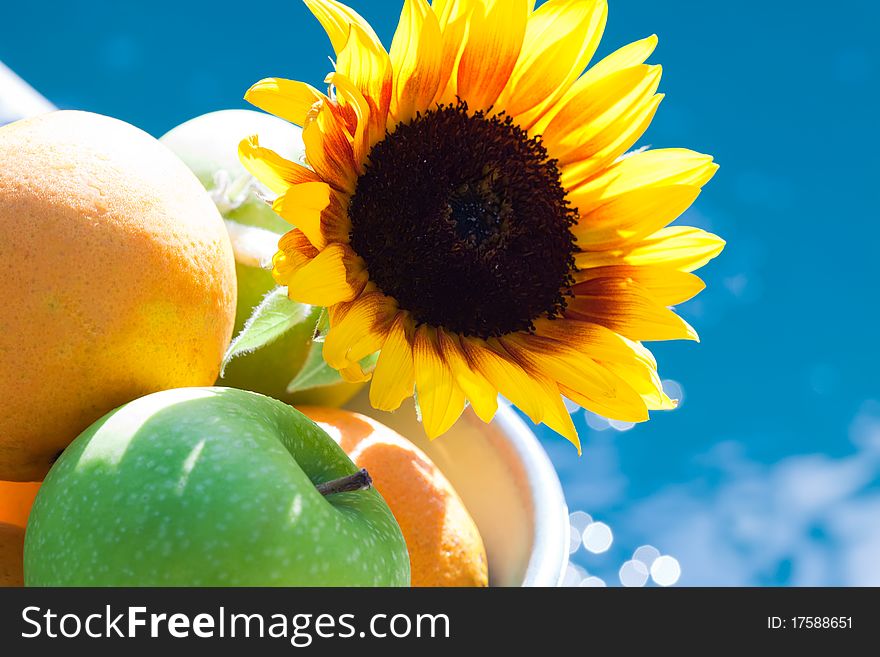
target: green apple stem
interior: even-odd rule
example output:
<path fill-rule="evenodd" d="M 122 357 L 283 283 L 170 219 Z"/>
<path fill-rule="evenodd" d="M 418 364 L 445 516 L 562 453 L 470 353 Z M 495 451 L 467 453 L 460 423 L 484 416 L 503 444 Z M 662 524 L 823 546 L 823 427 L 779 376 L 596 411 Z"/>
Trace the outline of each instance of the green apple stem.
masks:
<path fill-rule="evenodd" d="M 362 469 L 355 473 L 344 477 L 316 485 L 317 491 L 323 495 L 327 496 L 339 493 L 352 492 L 369 489 L 372 485 L 372 479 L 366 469 Z"/>

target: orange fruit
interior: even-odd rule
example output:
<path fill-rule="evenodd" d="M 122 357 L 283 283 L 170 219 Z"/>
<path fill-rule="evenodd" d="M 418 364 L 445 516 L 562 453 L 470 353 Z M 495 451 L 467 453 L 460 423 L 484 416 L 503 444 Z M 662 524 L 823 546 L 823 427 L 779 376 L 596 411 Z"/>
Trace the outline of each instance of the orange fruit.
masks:
<path fill-rule="evenodd" d="M 31 507 L 41 484 L 32 482 L 16 482 L 0 481 L 0 522 L 18 526 L 24 528 L 26 526 Z"/>
<path fill-rule="evenodd" d="M 366 416 L 339 409 L 312 407 L 297 407 L 336 440 L 357 466 L 367 469 L 373 480 L 374 485 L 386 501 L 399 524 L 410 554 L 412 586 L 488 586 L 487 562 L 485 549 L 477 527 L 460 498 L 444 475 L 423 452 L 409 441 L 384 425 Z"/>
<path fill-rule="evenodd" d="M 0 325 L 0 400 L 0 480 L 41 481 L 54 459 L 82 430 L 111 410 L 142 395 L 169 388 L 212 385 L 234 326 L 236 297 L 235 263 L 227 231 L 212 201 L 191 171 L 157 140 L 125 122 L 86 112 L 60 111 L 0 127 Z"/>
<path fill-rule="evenodd" d="M 40 483 L 28 483 L 0 481 L 0 587 L 23 586 L 23 571 L 22 558 L 25 529 L 29 513 L 35 497 L 40 487 Z"/>
<path fill-rule="evenodd" d="M 23 576 L 23 549 L 25 530 L 19 526 L 0 522 L 0 587 L 20 587 L 24 585 Z"/>

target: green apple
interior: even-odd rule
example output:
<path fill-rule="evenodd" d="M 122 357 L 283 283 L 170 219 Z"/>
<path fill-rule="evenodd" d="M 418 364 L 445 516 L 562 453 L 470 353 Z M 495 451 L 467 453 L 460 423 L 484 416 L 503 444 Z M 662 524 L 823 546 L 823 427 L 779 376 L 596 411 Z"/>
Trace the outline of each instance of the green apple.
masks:
<path fill-rule="evenodd" d="M 362 488 L 368 482 L 332 438 L 291 406 L 256 393 L 226 388 L 186 388 L 155 393 L 120 407 L 92 425 L 63 452 L 42 486 L 32 510 L 25 540 L 25 584 L 31 586 L 408 586 L 409 560 L 406 545 L 393 515 L 376 489 Z"/>
<path fill-rule="evenodd" d="M 197 117 L 174 128 L 160 139 L 188 165 L 211 194 L 227 222 L 235 251 L 238 288 L 235 334 L 240 332 L 253 310 L 276 285 L 268 267 L 276 250 L 278 238 L 293 227 L 272 211 L 264 198 L 269 195 L 241 165 L 237 155 L 239 142 L 250 135 L 259 134 L 261 144 L 273 149 L 288 160 L 305 163 L 305 149 L 300 128 L 268 114 L 247 110 L 222 110 Z M 218 384 L 259 392 L 293 404 L 306 405 L 340 406 L 346 403 L 361 389 L 362 385 L 340 382 L 290 393 L 286 389 L 304 366 L 313 345 L 311 340 L 320 310 L 316 308 L 310 320 L 302 323 L 271 344 L 229 362 Z"/>

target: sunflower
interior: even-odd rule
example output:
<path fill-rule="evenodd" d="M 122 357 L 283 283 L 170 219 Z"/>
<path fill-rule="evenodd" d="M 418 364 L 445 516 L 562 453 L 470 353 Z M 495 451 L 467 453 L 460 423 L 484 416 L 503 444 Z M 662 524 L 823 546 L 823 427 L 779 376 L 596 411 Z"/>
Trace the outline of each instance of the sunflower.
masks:
<path fill-rule="evenodd" d="M 323 348 L 324 358 L 349 381 L 371 381 L 370 401 L 377 410 L 393 411 L 415 393 L 428 437 L 438 437 L 453 425 L 468 403 L 486 423 L 496 414 L 499 392 L 537 423 L 545 424 L 581 448 L 563 396 L 607 418 L 635 422 L 647 420 L 649 411 L 676 407 L 663 391 L 655 360 L 642 341 L 698 338 L 696 332 L 669 307 L 694 297 L 705 285 L 692 272 L 719 254 L 725 242 L 697 228 L 668 225 L 691 205 L 717 169 L 711 157 L 682 149 L 630 151 L 649 125 L 659 105 L 661 67 L 644 64 L 658 43 L 655 36 L 627 45 L 587 69 L 604 29 L 608 9 L 605 0 L 549 0 L 537 8 L 528 0 L 406 0 L 389 52 L 359 13 L 334 0 L 304 0 L 326 31 L 336 54 L 335 70 L 326 77 L 327 93 L 301 82 L 271 77 L 256 83 L 244 97 L 255 106 L 303 127 L 307 166 L 283 159 L 251 137 L 240 145 L 241 160 L 277 197 L 272 207 L 295 228 L 281 238 L 272 273 L 294 301 L 327 307 L 330 326 Z M 374 371 L 364 371 L 359 362 L 378 351 Z"/>

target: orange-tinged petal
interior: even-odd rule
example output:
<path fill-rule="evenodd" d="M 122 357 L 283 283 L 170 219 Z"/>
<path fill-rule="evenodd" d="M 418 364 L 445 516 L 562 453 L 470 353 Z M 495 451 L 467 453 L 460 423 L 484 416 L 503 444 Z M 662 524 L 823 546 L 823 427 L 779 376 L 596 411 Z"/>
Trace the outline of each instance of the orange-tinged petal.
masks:
<path fill-rule="evenodd" d="M 662 229 L 638 242 L 626 245 L 625 248 L 609 251 L 581 252 L 575 254 L 576 266 L 583 269 L 609 265 L 624 264 L 636 266 L 656 265 L 688 272 L 695 271 L 706 264 L 723 250 L 726 241 L 717 236 L 697 228 L 686 226 L 671 226 Z"/>
<path fill-rule="evenodd" d="M 663 385 L 657 372 L 657 363 L 652 353 L 641 344 L 628 339 L 603 326 L 586 322 L 566 320 L 538 320 L 537 325 L 538 335 L 546 336 L 560 343 L 572 346 L 577 352 L 587 353 L 603 367 L 624 381 L 641 396 L 649 410 L 670 410 L 676 407 L 676 403 L 663 392 Z"/>
<path fill-rule="evenodd" d="M 260 146 L 256 135 L 241 141 L 239 145 L 239 158 L 245 169 L 271 191 L 277 195 L 285 193 L 289 187 L 302 183 L 319 181 L 318 176 L 312 171 L 298 164 L 285 159 L 270 149 Z"/>
<path fill-rule="evenodd" d="M 597 279 L 578 285 L 577 296 L 569 300 L 564 316 L 600 324 L 632 340 L 639 341 L 648 341 L 682 339 L 698 341 L 697 333 L 690 325 L 668 308 L 655 300 L 645 288 L 631 279 Z"/>
<path fill-rule="evenodd" d="M 602 78 L 591 84 L 583 84 L 580 79 L 560 103 L 560 110 L 547 127 L 543 134 L 544 141 L 550 153 L 563 165 L 586 159 L 600 152 L 629 128 L 635 111 L 649 102 L 659 86 L 662 69 L 658 66 L 640 65 L 618 71 Z"/>
<path fill-rule="evenodd" d="M 593 268 L 580 271 L 574 276 L 577 283 L 573 288 L 576 295 L 581 288 L 579 286 L 591 280 L 607 278 L 630 279 L 636 282 L 646 290 L 657 302 L 665 306 L 669 306 L 682 303 L 694 297 L 705 288 L 704 282 L 696 275 L 670 268 L 655 266 L 647 266 L 618 265 Z"/>
<path fill-rule="evenodd" d="M 391 108 L 391 115 L 396 122 L 406 122 L 414 118 L 416 113 L 430 108 L 439 86 L 443 59 L 442 37 L 437 17 L 425 0 L 405 0 L 398 27 L 391 44 L 390 57 L 394 74 L 394 91 Z"/>
<path fill-rule="evenodd" d="M 488 424 L 497 412 L 498 402 L 498 391 L 480 374 L 470 367 L 465 358 L 457 335 L 451 334 L 442 328 L 437 331 L 439 346 L 444 359 L 450 368 L 457 383 L 464 393 L 479 418 Z"/>
<path fill-rule="evenodd" d="M 355 11 L 349 7 L 335 0 L 304 0 L 306 5 L 319 21 L 326 31 L 335 52 L 339 54 L 347 43 L 352 25 L 357 25 L 369 38 L 372 42 L 379 43 L 379 39 L 367 21 Z"/>
<path fill-rule="evenodd" d="M 416 387 L 423 425 L 429 438 L 433 439 L 443 434 L 457 421 L 465 407 L 465 395 L 456 382 L 451 369 L 441 355 L 435 328 L 423 324 L 416 329 L 413 344 L 413 353 Z"/>
<path fill-rule="evenodd" d="M 364 165 L 370 148 L 372 144 L 372 137 L 368 132 L 371 125 L 371 110 L 368 102 L 359 89 L 345 76 L 337 72 L 329 75 L 326 80 L 336 88 L 338 100 L 343 107 L 350 108 L 354 115 L 352 119 L 354 130 L 349 126 L 354 162 L 357 166 L 357 174 L 362 174 L 364 170 Z"/>
<path fill-rule="evenodd" d="M 480 374 L 520 409 L 536 424 L 542 421 L 544 414 L 544 408 L 536 391 L 539 386 L 519 365 L 493 351 L 484 340 L 468 337 L 462 337 L 461 341 L 463 353 L 469 366 Z"/>
<path fill-rule="evenodd" d="M 495 103 L 508 81 L 521 51 L 530 10 L 527 0 L 482 0 L 483 11 L 475 10 L 471 17 L 465 45 L 457 69 L 457 94 L 467 102 L 472 111 L 486 110 Z"/>
<path fill-rule="evenodd" d="M 359 25 L 352 24 L 346 45 L 338 54 L 336 65 L 337 72 L 345 76 L 361 91 L 370 109 L 370 146 L 384 136 L 393 89 L 393 73 L 390 58 L 381 43 Z"/>
<path fill-rule="evenodd" d="M 323 347 L 323 357 L 331 367 L 341 370 L 357 363 L 365 357 L 378 351 L 385 342 L 390 321 L 395 317 L 397 309 L 394 301 L 378 291 L 364 293 L 352 302 L 338 304 L 328 309 L 330 325 Z"/>
<path fill-rule="evenodd" d="M 306 156 L 309 164 L 318 176 L 336 189 L 351 194 L 354 190 L 358 168 L 354 158 L 354 153 L 350 137 L 341 115 L 332 103 L 323 103 L 314 118 L 308 121 L 303 131 L 303 139 L 306 149 Z"/>
<path fill-rule="evenodd" d="M 412 347 L 408 333 L 412 331 L 411 322 L 405 312 L 399 312 L 389 327 L 386 339 L 381 349 L 375 368 L 369 393 L 371 405 L 378 410 L 393 411 L 399 407 L 404 399 L 412 396 L 415 384 Z"/>
<path fill-rule="evenodd" d="M 527 27 L 521 54 L 511 75 L 510 81 L 501 98 L 501 103 L 518 124 L 527 128 L 550 107 L 555 104 L 583 71 L 598 47 L 607 19 L 607 0 L 549 0 L 530 16 Z"/>
<path fill-rule="evenodd" d="M 573 232 L 581 249 L 588 251 L 605 250 L 643 239 L 673 221 L 692 205 L 701 192 L 699 187 L 687 185 L 671 185 L 664 187 L 653 187 L 639 188 L 609 199 L 601 205 L 581 211 L 581 217 Z"/>
<path fill-rule="evenodd" d="M 555 383 L 536 371 L 528 371 L 499 345 L 494 349 L 485 341 L 474 338 L 461 338 L 463 352 L 470 367 L 480 373 L 489 383 L 527 415 L 535 423 L 544 423 L 565 437 L 577 447 L 580 453 L 580 443 L 570 417 L 565 408 Z"/>
<path fill-rule="evenodd" d="M 317 102 L 321 101 L 324 97 L 317 89 L 303 82 L 279 78 L 266 78 L 253 85 L 246 93 L 244 97 L 246 101 L 263 110 L 297 125 L 303 126 L 309 113 Z"/>
<path fill-rule="evenodd" d="M 438 88 L 434 103 L 448 104 L 454 102 L 458 94 L 457 87 L 457 75 L 458 65 L 465 43 L 465 38 L 471 15 L 475 7 L 479 8 L 479 4 L 469 0 L 433 0 L 432 9 L 437 17 L 442 36 L 441 61 Z"/>
<path fill-rule="evenodd" d="M 286 285 L 293 273 L 307 264 L 318 255 L 318 251 L 311 243 L 302 231 L 295 229 L 290 231 L 281 237 L 278 246 L 279 250 L 273 258 L 273 276 L 280 285 Z"/>
<path fill-rule="evenodd" d="M 590 358 L 601 361 L 614 361 L 625 362 L 634 358 L 633 343 L 620 335 L 602 325 L 587 322 L 564 319 L 554 319 L 540 318 L 535 321 L 535 336 L 546 338 L 560 345 L 567 345 L 578 353 L 587 354 Z M 650 353 L 646 349 L 648 361 L 656 366 Z"/>
<path fill-rule="evenodd" d="M 589 400 L 585 407 L 604 416 L 624 421 L 640 422 L 648 419 L 647 408 L 643 399 L 626 380 L 620 378 L 581 351 L 576 351 L 570 342 L 556 342 L 539 335 L 513 334 L 503 338 L 504 344 L 519 362 L 527 363 L 529 368 L 538 371 L 559 385 L 578 392 L 583 399 Z"/>
<path fill-rule="evenodd" d="M 290 298 L 301 303 L 328 307 L 341 302 L 354 300 L 363 289 L 367 281 L 367 275 L 362 262 L 349 247 L 341 244 L 330 244 L 308 263 L 292 272 L 287 282 Z"/>
<path fill-rule="evenodd" d="M 603 326 L 588 322 L 563 319 L 540 319 L 535 322 L 537 338 L 550 339 L 555 345 L 551 348 L 553 352 L 569 351 L 571 357 L 576 358 L 587 356 L 617 377 L 641 396 L 648 410 L 668 410 L 676 406 L 663 391 L 661 382 L 657 372 L 657 363 L 650 351 L 640 344 L 630 340 Z M 620 404 L 608 406 L 609 402 L 603 397 L 593 394 L 588 408 L 604 416 L 625 421 L 638 421 L 644 410 L 637 404 L 630 409 L 635 415 L 617 417 Z M 597 410 L 596 402 L 605 404 L 605 410 Z"/>
<path fill-rule="evenodd" d="M 275 212 L 302 231 L 316 248 L 323 248 L 327 242 L 322 232 L 321 221 L 322 212 L 330 205 L 331 189 L 327 183 L 321 182 L 309 182 L 293 186 L 275 200 L 272 207 Z"/>
<path fill-rule="evenodd" d="M 564 188 L 570 189 L 602 170 L 628 151 L 649 127 L 664 96 L 663 94 L 658 94 L 634 105 L 625 115 L 620 117 L 620 123 L 610 128 L 589 146 L 584 148 L 585 152 L 589 151 L 590 155 L 584 160 L 561 166 L 561 181 Z"/>

